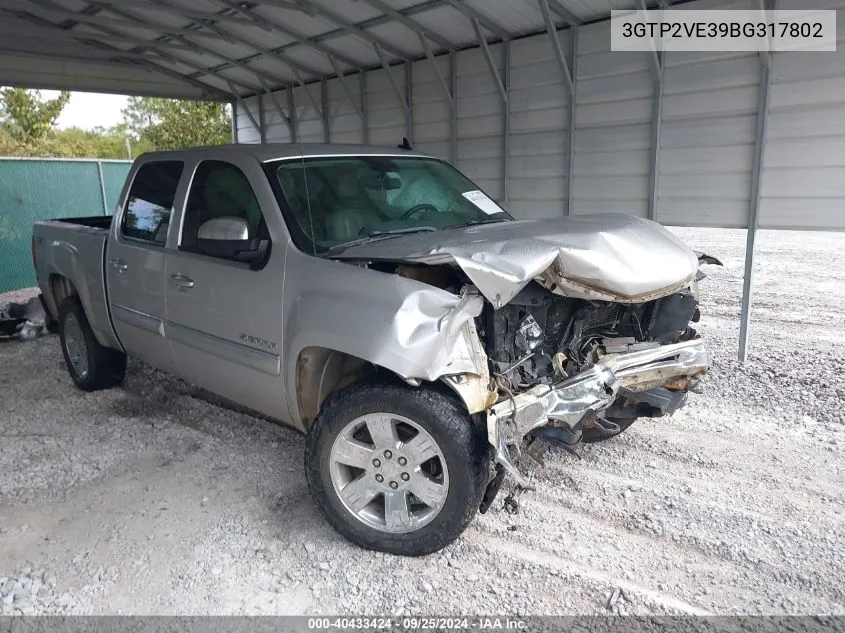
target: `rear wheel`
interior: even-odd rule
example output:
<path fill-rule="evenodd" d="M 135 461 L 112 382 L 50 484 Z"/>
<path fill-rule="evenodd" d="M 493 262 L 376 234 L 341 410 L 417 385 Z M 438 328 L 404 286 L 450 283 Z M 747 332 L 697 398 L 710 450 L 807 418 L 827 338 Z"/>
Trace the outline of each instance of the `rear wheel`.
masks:
<path fill-rule="evenodd" d="M 77 296 L 68 296 L 62 303 L 59 310 L 59 331 L 62 350 L 69 373 L 75 384 L 82 390 L 93 391 L 116 386 L 124 380 L 126 365 L 126 356 L 121 352 L 103 346 L 96 340 Z"/>
<path fill-rule="evenodd" d="M 342 390 L 328 399 L 310 430 L 306 448 L 306 473 L 310 490 L 320 511 L 334 528 L 347 539 L 363 548 L 409 556 L 420 556 L 440 550 L 458 537 L 471 521 L 479 507 L 487 480 L 482 438 L 468 415 L 457 402 L 439 392 L 396 385 L 371 386 L 359 385 Z"/>

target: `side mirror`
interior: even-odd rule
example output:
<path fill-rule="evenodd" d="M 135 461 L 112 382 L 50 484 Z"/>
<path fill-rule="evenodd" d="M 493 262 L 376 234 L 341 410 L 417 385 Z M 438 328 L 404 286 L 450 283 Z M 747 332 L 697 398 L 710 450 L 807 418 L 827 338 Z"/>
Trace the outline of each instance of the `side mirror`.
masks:
<path fill-rule="evenodd" d="M 248 223 L 243 219 L 238 217 L 222 217 L 209 220 L 203 223 L 198 230 L 196 245 L 198 251 L 209 256 L 223 258 L 241 262 L 249 263 L 251 268 L 259 268 L 265 260 L 270 248 L 269 240 L 250 239 Z"/>
<path fill-rule="evenodd" d="M 198 240 L 231 241 L 242 241 L 249 240 L 249 227 L 247 223 L 244 219 L 237 217 L 219 217 L 204 222 L 199 228 L 197 235 Z"/>

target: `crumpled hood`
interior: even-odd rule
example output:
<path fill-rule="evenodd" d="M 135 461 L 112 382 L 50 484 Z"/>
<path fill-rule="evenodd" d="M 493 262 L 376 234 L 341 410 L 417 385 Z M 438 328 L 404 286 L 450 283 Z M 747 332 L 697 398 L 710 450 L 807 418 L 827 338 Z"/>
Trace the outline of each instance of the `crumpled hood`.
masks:
<path fill-rule="evenodd" d="M 557 294 L 573 297 L 631 303 L 647 301 L 676 292 L 693 281 L 699 264 L 696 254 L 662 226 L 652 221 L 624 214 L 596 214 L 548 220 L 513 221 L 399 236 L 346 249 L 333 257 L 339 259 L 406 261 L 430 264 L 454 263 L 459 266 L 487 299 L 497 308 L 506 304 L 533 279 Z"/>

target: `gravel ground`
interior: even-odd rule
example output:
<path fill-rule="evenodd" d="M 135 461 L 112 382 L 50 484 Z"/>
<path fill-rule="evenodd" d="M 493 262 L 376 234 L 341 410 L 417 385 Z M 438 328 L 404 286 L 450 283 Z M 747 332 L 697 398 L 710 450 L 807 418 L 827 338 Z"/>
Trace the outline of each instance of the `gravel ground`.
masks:
<path fill-rule="evenodd" d="M 702 394 L 672 418 L 640 422 L 615 440 L 580 448 L 581 459 L 552 448 L 545 454 L 546 466 L 532 471 L 538 491 L 522 494 L 520 514 L 505 514 L 500 502 L 445 551 L 419 560 L 361 551 L 344 542 L 319 517 L 309 498 L 302 471 L 303 438 L 279 425 L 216 405 L 213 396 L 134 361 L 122 388 L 95 394 L 77 392 L 65 372 L 56 337 L 0 344 L 0 386 L 3 408 L 0 430 L 0 606 L 2 613 L 165 614 L 427 614 L 496 612 L 514 614 L 845 614 L 845 525 L 843 521 L 845 422 L 845 234 L 761 232 L 752 358 L 745 366 L 736 362 L 744 231 L 678 229 L 691 246 L 724 259 L 725 269 L 710 267 L 702 286 L 703 318 L 699 329 L 714 345 L 714 368 Z"/>

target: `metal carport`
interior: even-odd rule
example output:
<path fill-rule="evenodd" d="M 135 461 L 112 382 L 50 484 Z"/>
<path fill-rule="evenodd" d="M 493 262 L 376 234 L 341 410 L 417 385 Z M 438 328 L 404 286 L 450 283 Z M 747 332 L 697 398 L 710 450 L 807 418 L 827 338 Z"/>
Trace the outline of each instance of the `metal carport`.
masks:
<path fill-rule="evenodd" d="M 0 0 L 0 84 L 21 86 L 231 101 L 235 114 L 233 131 L 236 142 L 344 142 L 395 145 L 405 135 L 417 149 L 448 158 L 519 217 L 545 217 L 621 210 L 672 225 L 748 228 L 739 356 L 747 357 L 756 229 L 845 229 L 845 66 L 845 2 L 829 0 L 781 0 L 776 8 L 837 9 L 838 52 L 728 53 L 612 53 L 607 18 L 611 9 L 644 8 L 646 0 L 113 0 Z M 775 0 L 695 0 L 682 3 L 684 8 L 775 9 Z M 661 0 L 648 8 L 672 9 L 671 0 Z"/>

